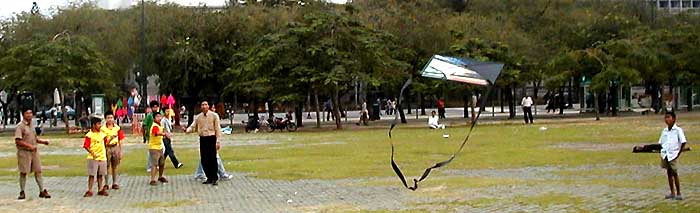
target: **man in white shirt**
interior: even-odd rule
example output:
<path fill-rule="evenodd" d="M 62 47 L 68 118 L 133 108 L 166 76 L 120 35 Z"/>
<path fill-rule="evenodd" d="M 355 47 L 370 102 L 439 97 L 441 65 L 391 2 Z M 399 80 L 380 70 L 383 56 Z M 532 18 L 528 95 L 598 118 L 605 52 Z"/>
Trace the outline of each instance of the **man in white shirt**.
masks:
<path fill-rule="evenodd" d="M 439 124 L 439 117 L 437 116 L 435 111 L 432 111 L 431 113 L 431 117 L 429 117 L 428 122 L 428 124 L 429 128 L 434 129 L 444 129 L 445 127 L 445 125 L 443 124 Z"/>
<path fill-rule="evenodd" d="M 664 118 L 667 127 L 662 130 L 659 142 L 662 148 L 660 152 L 661 158 L 661 167 L 666 169 L 668 178 L 669 185 L 671 192 L 670 194 L 665 196 L 666 199 L 683 200 L 680 190 L 679 180 L 677 170 L 677 161 L 687 141 L 683 130 L 675 124 L 676 120 L 676 114 L 670 111 L 665 114 Z"/>
<path fill-rule="evenodd" d="M 521 102 L 521 107 L 522 105 L 524 117 L 526 124 L 530 123 L 531 125 L 533 122 L 532 109 L 533 101 L 529 95 L 528 97 L 527 93 L 523 98 Z"/>

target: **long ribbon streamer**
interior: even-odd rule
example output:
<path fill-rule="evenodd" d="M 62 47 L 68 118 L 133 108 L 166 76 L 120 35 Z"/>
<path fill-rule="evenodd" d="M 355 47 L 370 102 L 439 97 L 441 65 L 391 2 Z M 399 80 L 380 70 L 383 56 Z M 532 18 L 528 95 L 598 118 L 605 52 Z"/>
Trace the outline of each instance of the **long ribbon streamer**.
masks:
<path fill-rule="evenodd" d="M 397 126 L 399 118 L 399 113 L 396 113 L 395 117 L 391 124 L 388 134 L 390 140 L 391 148 L 391 162 L 392 168 L 403 184 L 406 188 L 415 191 L 418 187 L 418 183 L 426 179 L 429 175 L 432 170 L 445 166 L 452 162 L 456 157 L 460 153 L 461 153 L 469 139 L 475 127 L 488 98 L 490 95 L 492 87 L 492 84 L 489 84 L 487 91 L 486 96 L 483 96 L 480 106 L 479 111 L 475 119 L 472 120 L 469 130 L 465 138 L 458 149 L 453 153 L 449 159 L 438 163 L 426 169 L 422 175 L 419 179 L 413 179 L 413 186 L 408 186 L 406 179 L 394 158 L 395 154 L 395 148 L 394 144 L 392 140 L 392 133 L 393 129 Z M 397 105 L 402 104 L 403 94 L 406 88 L 412 83 L 412 79 L 408 79 L 404 84 L 400 92 Z"/>

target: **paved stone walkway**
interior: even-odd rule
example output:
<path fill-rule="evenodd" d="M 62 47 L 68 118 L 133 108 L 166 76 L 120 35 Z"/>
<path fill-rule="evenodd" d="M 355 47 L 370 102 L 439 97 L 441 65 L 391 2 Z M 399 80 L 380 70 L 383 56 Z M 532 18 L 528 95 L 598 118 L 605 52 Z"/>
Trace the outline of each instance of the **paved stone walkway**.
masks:
<path fill-rule="evenodd" d="M 0 184 L 0 212 L 35 210 L 90 211 L 96 210 L 105 211 L 153 212 L 171 211 L 184 212 L 211 212 L 215 211 L 232 212 L 273 212 L 308 211 L 327 205 L 340 204 L 357 207 L 361 209 L 398 209 L 403 203 L 415 200 L 406 191 L 396 187 L 363 187 L 348 181 L 328 181 L 316 180 L 282 181 L 251 178 L 235 173 L 233 179 L 226 181 L 220 181 L 218 186 L 204 185 L 188 176 L 180 176 L 170 177 L 170 183 L 157 186 L 147 186 L 147 177 L 139 177 L 131 176 L 122 178 L 122 188 L 118 190 L 111 190 L 108 197 L 96 196 L 89 198 L 81 197 L 85 191 L 86 181 L 84 177 L 49 177 L 44 179 L 53 198 L 49 199 L 38 199 L 38 190 L 31 177 L 28 181 L 28 201 L 16 201 L 18 187 L 15 181 L 5 181 Z"/>
<path fill-rule="evenodd" d="M 302 180 L 292 181 L 261 179 L 250 177 L 243 174 L 235 174 L 231 180 L 220 182 L 219 186 L 204 185 L 187 176 L 170 177 L 171 183 L 158 186 L 147 186 L 147 176 L 125 176 L 122 180 L 122 190 L 110 190 L 110 197 L 95 196 L 90 198 L 81 197 L 86 187 L 85 177 L 45 177 L 46 185 L 54 198 L 48 199 L 39 199 L 37 189 L 32 177 L 28 179 L 28 201 L 16 201 L 18 187 L 12 177 L 3 176 L 0 182 L 0 212 L 21 212 L 43 210 L 54 212 L 92 212 L 96 211 L 117 212 L 307 212 L 342 210 L 386 210 L 390 211 L 407 210 L 472 212 L 559 212 L 582 211 L 607 212 L 645 212 L 658 203 L 666 202 L 687 207 L 700 209 L 700 183 L 693 179 L 681 179 L 686 201 L 669 201 L 662 198 L 667 191 L 662 172 L 655 166 L 627 166 L 621 167 L 611 164 L 572 167 L 531 167 L 512 169 L 463 170 L 443 170 L 434 174 L 415 192 L 404 189 L 395 177 L 348 180 Z M 528 183 L 506 183 L 493 186 L 479 187 L 464 186 L 456 190 L 432 181 L 442 178 L 494 178 L 522 180 Z M 659 178 L 659 183 L 655 187 L 641 188 L 594 184 L 566 184 L 565 180 L 582 181 L 597 179 L 620 180 L 633 183 L 646 178 Z M 582 199 L 576 203 L 560 203 L 541 205 L 527 198 L 540 197 L 551 200 L 560 195 Z M 684 165 L 681 177 L 700 174 L 700 165 Z M 589 175 L 578 176 L 567 173 L 584 170 L 596 171 Z M 376 181 L 394 183 L 387 186 L 376 186 L 367 183 Z M 471 202 L 480 199 L 488 202 Z M 609 169 L 613 174 L 605 174 Z"/>

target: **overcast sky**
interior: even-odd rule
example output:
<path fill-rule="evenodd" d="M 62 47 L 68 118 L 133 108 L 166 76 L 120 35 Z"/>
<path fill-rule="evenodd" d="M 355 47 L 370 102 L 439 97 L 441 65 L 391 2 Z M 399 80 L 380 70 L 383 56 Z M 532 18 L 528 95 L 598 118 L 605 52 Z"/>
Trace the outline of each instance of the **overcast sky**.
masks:
<path fill-rule="evenodd" d="M 11 17 L 13 13 L 29 12 L 32 6 L 32 2 L 37 2 L 41 10 L 42 14 L 50 14 L 51 9 L 67 5 L 71 2 L 83 2 L 88 0 L 0 0 L 0 19 L 3 19 Z M 141 0 L 90 0 L 92 1 L 96 1 L 100 7 L 111 9 L 122 7 L 127 7 Z M 217 6 L 224 5 L 225 0 L 158 0 L 161 2 L 165 2 L 165 1 L 178 3 L 178 4 L 194 6 L 204 4 L 211 6 Z M 328 1 L 339 3 L 345 3 L 347 0 L 330 0 Z"/>

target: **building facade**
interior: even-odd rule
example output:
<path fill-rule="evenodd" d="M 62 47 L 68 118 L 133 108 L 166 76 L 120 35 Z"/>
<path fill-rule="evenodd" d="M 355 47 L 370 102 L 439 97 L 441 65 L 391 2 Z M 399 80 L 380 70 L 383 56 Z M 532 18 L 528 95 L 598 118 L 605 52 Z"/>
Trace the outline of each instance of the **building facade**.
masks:
<path fill-rule="evenodd" d="M 700 9 L 700 0 L 652 0 L 655 4 L 658 9 L 667 10 L 671 12 L 678 12 L 688 10 L 696 10 Z"/>

